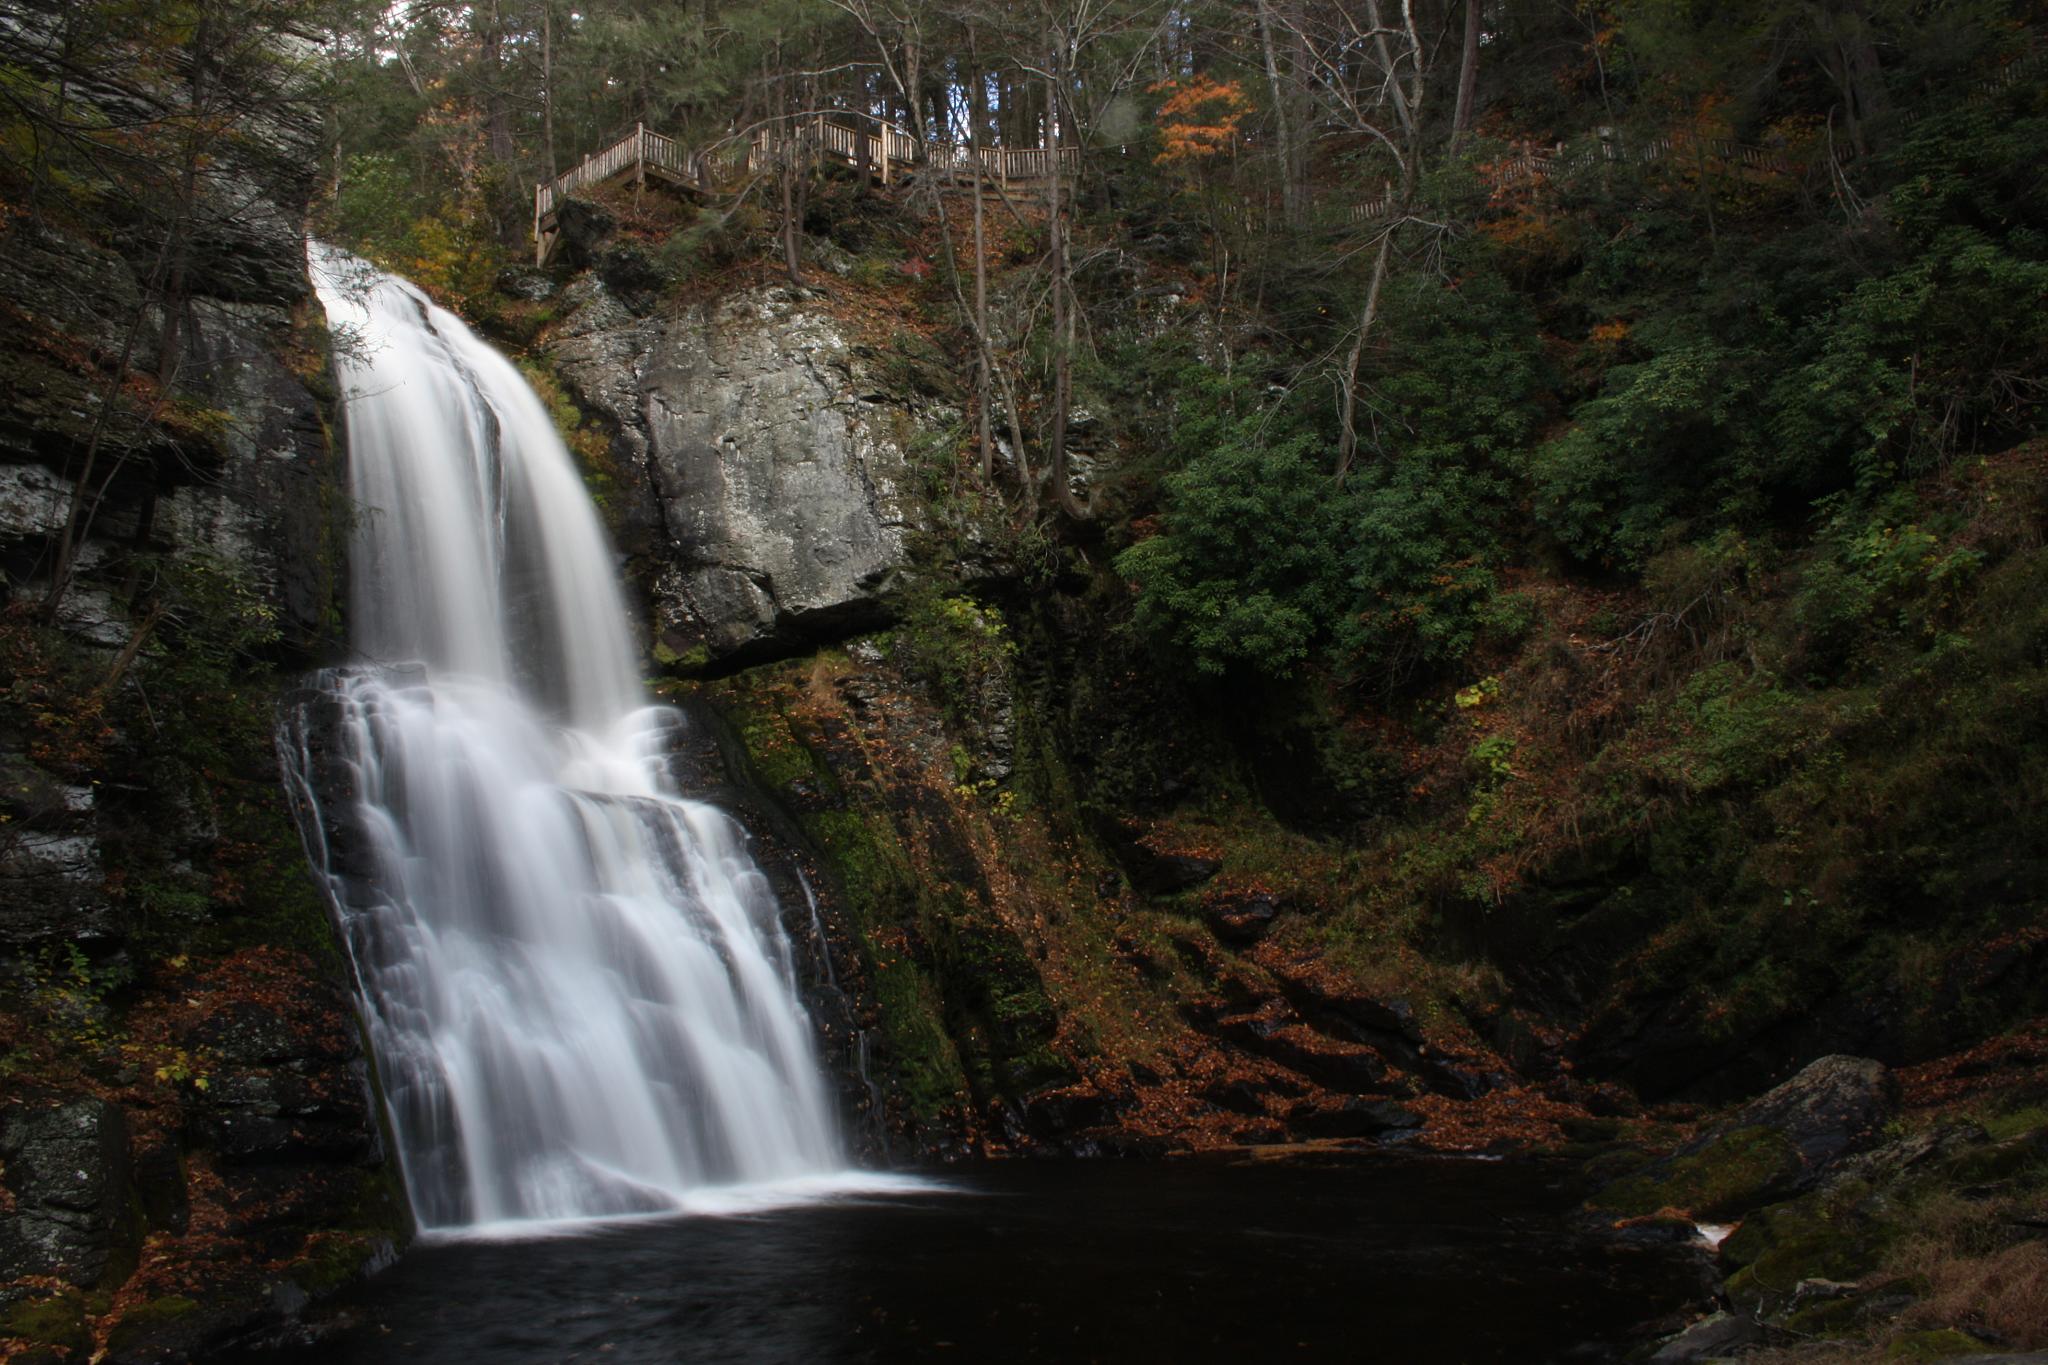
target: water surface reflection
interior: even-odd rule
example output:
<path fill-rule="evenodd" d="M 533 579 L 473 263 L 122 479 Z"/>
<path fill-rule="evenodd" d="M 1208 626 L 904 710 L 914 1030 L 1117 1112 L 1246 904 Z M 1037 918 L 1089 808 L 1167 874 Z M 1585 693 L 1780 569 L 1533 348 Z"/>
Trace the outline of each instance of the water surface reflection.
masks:
<path fill-rule="evenodd" d="M 472 1242 L 421 1247 L 338 1308 L 351 1325 L 299 1360 L 539 1362 L 1250 1361 L 1281 1360 L 1524 1362 L 1610 1359 L 1634 1326 L 1682 1307 L 1699 1294 L 1698 1257 L 1682 1248 L 1621 1246 L 1574 1233 L 1557 1169 L 1533 1164 L 1381 1157 L 1334 1162 L 1272 1164 L 1020 1162 L 944 1173 L 945 1190 L 860 1198 L 745 1216 L 644 1222 L 533 1242 Z"/>

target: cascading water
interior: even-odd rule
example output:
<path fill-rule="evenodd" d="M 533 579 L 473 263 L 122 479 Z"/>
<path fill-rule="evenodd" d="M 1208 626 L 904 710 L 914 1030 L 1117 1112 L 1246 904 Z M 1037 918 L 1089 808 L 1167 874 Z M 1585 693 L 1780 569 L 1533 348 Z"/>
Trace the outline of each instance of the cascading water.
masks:
<path fill-rule="evenodd" d="M 590 500 L 541 403 L 507 360 L 407 283 L 316 245 L 313 275 L 339 343 L 334 361 L 345 386 L 354 508 L 352 623 L 363 666 L 325 671 L 287 728 L 284 752 L 316 864 L 326 876 L 364 994 L 383 1092 L 416 1216 L 426 1229 L 688 1209 L 728 1186 L 810 1187 L 845 1165 L 774 899 L 729 817 L 670 791 L 658 760 L 674 714 L 649 705 L 638 680 L 612 557 Z"/>

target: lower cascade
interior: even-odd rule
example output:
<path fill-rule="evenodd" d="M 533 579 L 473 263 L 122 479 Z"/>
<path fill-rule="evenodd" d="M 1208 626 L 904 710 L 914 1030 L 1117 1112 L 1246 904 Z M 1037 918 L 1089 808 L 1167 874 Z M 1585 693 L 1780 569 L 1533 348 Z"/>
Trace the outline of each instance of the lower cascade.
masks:
<path fill-rule="evenodd" d="M 729 816 L 675 792 L 661 762 L 676 716 L 649 703 L 638 678 L 613 556 L 580 478 L 541 404 L 514 366 L 412 286 L 333 249 L 313 247 L 314 276 L 336 338 L 335 362 L 346 396 L 352 493 L 352 640 L 362 663 L 321 673 L 288 718 L 281 747 L 313 859 L 331 894 L 359 980 L 381 1087 L 415 1214 L 425 1230 L 686 1210 L 741 1190 L 819 1188 L 846 1164 L 775 899 Z"/>

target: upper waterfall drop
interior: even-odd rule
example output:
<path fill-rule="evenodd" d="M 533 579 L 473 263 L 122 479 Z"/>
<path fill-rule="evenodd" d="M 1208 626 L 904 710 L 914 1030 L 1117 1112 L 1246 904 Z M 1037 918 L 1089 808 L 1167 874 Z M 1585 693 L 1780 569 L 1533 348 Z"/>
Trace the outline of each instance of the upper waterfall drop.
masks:
<path fill-rule="evenodd" d="M 373 520 L 355 537 L 351 603 L 355 647 L 372 660 L 409 660 L 505 685 L 519 684 L 586 731 L 617 722 L 645 705 L 612 555 L 592 502 L 542 403 L 511 362 L 415 288 L 343 254 L 315 246 L 314 274 L 333 329 L 345 342 L 336 361 L 347 392 L 352 489 L 359 515 Z M 528 620 L 513 617 L 514 601 L 528 607 Z"/>
<path fill-rule="evenodd" d="M 334 249 L 313 247 L 313 276 L 337 338 L 335 364 L 345 391 L 354 515 L 351 630 L 364 665 L 327 671 L 287 726 L 283 749 L 315 864 L 325 876 L 361 983 L 383 1090 L 416 1216 L 429 1229 L 688 1209 L 712 1189 L 811 1182 L 846 1166 L 774 897 L 729 816 L 672 792 L 659 759 L 668 713 L 651 707 L 638 679 L 613 556 L 586 491 L 542 404 L 509 362 L 412 286 Z"/>

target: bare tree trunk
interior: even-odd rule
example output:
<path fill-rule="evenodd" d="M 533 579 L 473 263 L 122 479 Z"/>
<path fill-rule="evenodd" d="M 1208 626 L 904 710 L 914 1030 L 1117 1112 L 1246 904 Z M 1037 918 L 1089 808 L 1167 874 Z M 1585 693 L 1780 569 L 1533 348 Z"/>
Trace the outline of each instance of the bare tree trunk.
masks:
<path fill-rule="evenodd" d="M 541 8 L 541 46 L 543 137 L 547 171 L 551 186 L 559 174 L 557 156 L 555 121 L 556 88 L 553 78 L 553 18 L 554 0 L 543 0 Z"/>
<path fill-rule="evenodd" d="M 994 486 L 994 451 L 991 427 L 991 361 L 988 336 L 986 244 L 981 147 L 982 126 L 986 116 L 986 80 L 980 70 L 974 32 L 969 30 L 972 90 L 969 106 L 969 145 L 973 207 L 974 294 L 972 325 L 977 341 L 977 432 L 980 473 L 985 488 Z"/>
<path fill-rule="evenodd" d="M 1887 110 L 1888 98 L 1879 57 L 1872 35 L 1867 6 L 1863 0 L 1834 0 L 1823 7 L 1822 64 L 1842 95 L 1845 130 L 1858 157 L 1868 155 L 1874 146 L 1867 127 Z"/>
<path fill-rule="evenodd" d="M 1376 319 L 1381 291 L 1389 265 L 1394 229 L 1390 226 L 1382 232 L 1366 298 L 1356 335 L 1347 356 L 1342 385 L 1340 415 L 1340 440 L 1336 481 L 1341 487 L 1355 458 L 1358 444 L 1356 425 L 1357 393 L 1361 359 Z"/>
<path fill-rule="evenodd" d="M 492 158 L 502 164 L 513 159 L 513 143 L 510 125 L 509 106 L 504 87 L 502 64 L 504 30 L 498 3 L 492 0 L 485 16 L 485 28 L 480 40 L 480 60 L 486 71 L 485 103 L 485 119 L 489 150 Z"/>
<path fill-rule="evenodd" d="M 864 189 L 875 176 L 875 162 L 870 152 L 869 133 L 872 126 L 877 145 L 886 157 L 883 124 L 874 116 L 872 94 L 868 91 L 863 76 L 860 87 L 863 102 L 854 123 L 855 166 L 859 183 Z"/>
<path fill-rule="evenodd" d="M 1291 229 L 1301 225 L 1301 187 L 1296 176 L 1295 139 L 1288 112 L 1288 101 L 1283 93 L 1278 65 L 1269 0 L 1257 0 L 1257 18 L 1263 63 L 1273 109 L 1281 165 L 1283 222 Z"/>
<path fill-rule="evenodd" d="M 1718 226 L 1710 173 L 1711 169 L 1704 138 L 1694 137 L 1693 142 L 1695 171 L 1700 197 L 1709 231 L 1710 247 L 1718 253 Z"/>
<path fill-rule="evenodd" d="M 1419 134 L 1415 114 L 1410 110 L 1408 97 L 1401 84 L 1397 62 L 1387 41 L 1386 29 L 1377 0 L 1367 0 L 1374 44 L 1386 75 L 1386 83 L 1395 112 L 1405 140 L 1412 143 Z M 1419 50 L 1415 56 L 1420 60 Z"/>
<path fill-rule="evenodd" d="M 797 141 L 792 121 L 787 82 L 778 81 L 776 85 L 779 116 L 774 125 L 777 135 L 776 162 L 780 195 L 781 241 L 784 267 L 791 286 L 804 285 L 798 240 L 797 177 L 798 172 Z"/>
<path fill-rule="evenodd" d="M 1463 41 L 1455 109 L 1451 136 L 1453 147 L 1470 129 L 1476 94 L 1483 7 L 1482 0 L 1465 0 Z"/>
<path fill-rule="evenodd" d="M 1065 121 L 1059 117 L 1059 82 L 1053 73 L 1065 73 L 1064 51 L 1050 65 L 1045 82 L 1047 129 L 1047 197 L 1053 319 L 1053 404 L 1047 439 L 1048 473 L 1058 508 L 1079 519 L 1088 515 L 1072 494 L 1066 443 L 1071 407 L 1074 326 L 1070 256 L 1063 213 L 1060 156 Z"/>

